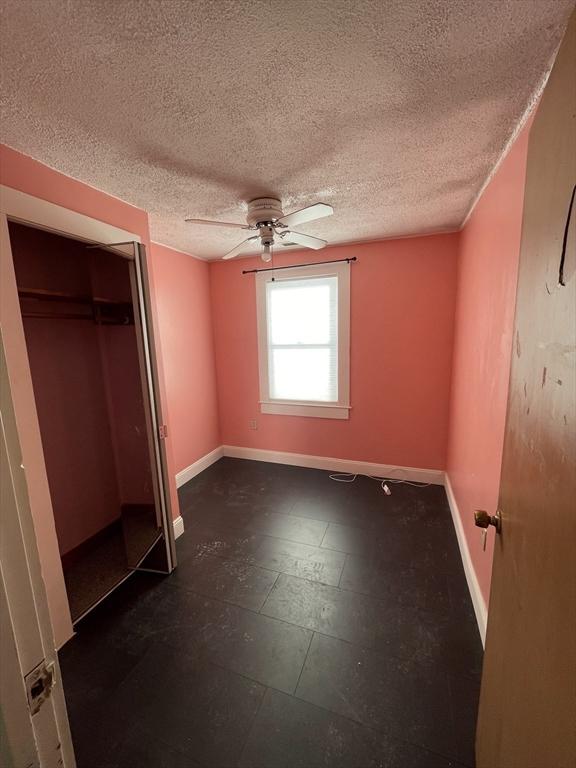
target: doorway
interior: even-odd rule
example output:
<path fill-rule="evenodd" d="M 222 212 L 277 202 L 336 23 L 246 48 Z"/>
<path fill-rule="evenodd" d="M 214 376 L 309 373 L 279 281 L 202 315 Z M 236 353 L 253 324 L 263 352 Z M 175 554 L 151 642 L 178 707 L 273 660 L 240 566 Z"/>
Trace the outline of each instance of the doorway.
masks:
<path fill-rule="evenodd" d="M 11 220 L 8 227 L 20 307 L 60 557 L 72 621 L 76 623 L 138 568 L 166 573 L 173 569 L 173 534 L 167 522 L 167 494 L 155 443 L 154 392 L 146 346 L 141 267 L 137 244 L 125 244 L 120 248 L 101 247 Z"/>

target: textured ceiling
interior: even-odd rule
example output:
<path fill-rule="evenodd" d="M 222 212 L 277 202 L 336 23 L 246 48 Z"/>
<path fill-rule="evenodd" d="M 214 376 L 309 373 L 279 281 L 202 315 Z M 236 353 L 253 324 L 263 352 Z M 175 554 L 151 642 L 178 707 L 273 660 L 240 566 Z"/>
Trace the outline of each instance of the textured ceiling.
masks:
<path fill-rule="evenodd" d="M 185 215 L 244 222 L 245 201 L 258 196 L 280 196 L 286 211 L 322 200 L 335 206 L 334 217 L 301 227 L 303 231 L 339 243 L 459 228 L 545 75 L 574 2 L 568 0 L 201 0 L 2 0 L 1 49 L 3 76 L 1 137 L 4 142 L 61 171 L 149 211 L 153 239 L 211 259 L 237 244 L 243 233 L 184 224 Z"/>

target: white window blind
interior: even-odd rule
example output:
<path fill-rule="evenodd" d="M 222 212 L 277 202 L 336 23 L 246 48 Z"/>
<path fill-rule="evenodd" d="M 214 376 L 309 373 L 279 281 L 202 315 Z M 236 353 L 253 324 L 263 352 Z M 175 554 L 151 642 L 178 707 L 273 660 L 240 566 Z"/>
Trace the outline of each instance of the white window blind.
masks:
<path fill-rule="evenodd" d="M 338 399 L 338 277 L 334 275 L 270 281 L 266 283 L 266 303 L 269 393 L 271 399 L 280 400 L 337 403 Z"/>

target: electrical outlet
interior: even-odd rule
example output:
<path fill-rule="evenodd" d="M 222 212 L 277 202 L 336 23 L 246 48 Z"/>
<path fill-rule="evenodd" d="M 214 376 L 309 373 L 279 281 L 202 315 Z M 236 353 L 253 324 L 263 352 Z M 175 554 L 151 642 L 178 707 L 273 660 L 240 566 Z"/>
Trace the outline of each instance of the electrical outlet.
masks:
<path fill-rule="evenodd" d="M 257 420 L 255 419 L 249 419 L 249 428 L 252 430 L 257 430 L 258 428 Z"/>

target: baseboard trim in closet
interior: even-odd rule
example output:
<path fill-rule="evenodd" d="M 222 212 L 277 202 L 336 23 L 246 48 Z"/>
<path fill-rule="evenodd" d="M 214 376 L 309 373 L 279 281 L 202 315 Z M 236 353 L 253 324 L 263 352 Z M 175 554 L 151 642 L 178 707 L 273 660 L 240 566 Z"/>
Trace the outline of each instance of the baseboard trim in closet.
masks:
<path fill-rule="evenodd" d="M 176 474 L 176 482 L 177 488 L 179 488 L 220 459 L 224 455 L 222 446 L 219 446 Z"/>
<path fill-rule="evenodd" d="M 95 606 L 100 600 L 125 579 L 130 572 L 127 562 L 122 520 L 117 519 L 70 551 L 64 554 L 61 558 L 69 605 L 72 620 L 74 625 Z"/>
<path fill-rule="evenodd" d="M 173 519 L 174 538 L 176 539 L 184 533 L 184 522 L 182 516 L 178 516 L 178 517 Z"/>
<path fill-rule="evenodd" d="M 66 571 L 72 567 L 80 560 L 94 549 L 99 543 L 104 541 L 117 531 L 121 532 L 121 519 L 114 520 L 105 527 L 83 541 L 72 549 L 61 555 L 61 559 L 63 570 Z"/>

